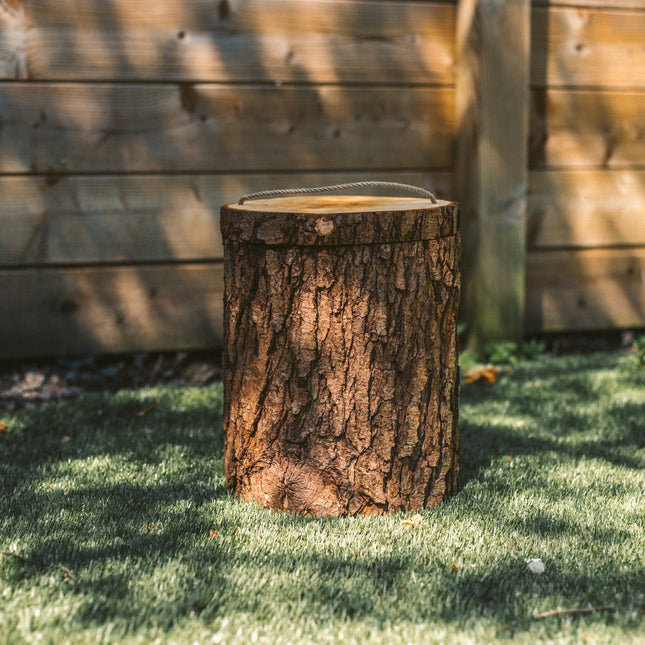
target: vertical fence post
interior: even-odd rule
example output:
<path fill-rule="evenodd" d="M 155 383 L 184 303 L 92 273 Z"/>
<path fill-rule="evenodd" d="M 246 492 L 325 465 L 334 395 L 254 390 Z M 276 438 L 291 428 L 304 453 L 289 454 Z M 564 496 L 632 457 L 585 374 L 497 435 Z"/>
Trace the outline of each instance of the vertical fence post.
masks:
<path fill-rule="evenodd" d="M 460 0 L 458 4 L 457 27 L 457 136 L 455 178 L 456 197 L 461 202 L 464 241 L 462 319 L 468 326 L 467 348 L 481 348 L 487 340 L 520 339 L 523 331 L 525 278 L 525 251 L 528 173 L 527 163 L 528 142 L 530 36 L 530 0 Z"/>

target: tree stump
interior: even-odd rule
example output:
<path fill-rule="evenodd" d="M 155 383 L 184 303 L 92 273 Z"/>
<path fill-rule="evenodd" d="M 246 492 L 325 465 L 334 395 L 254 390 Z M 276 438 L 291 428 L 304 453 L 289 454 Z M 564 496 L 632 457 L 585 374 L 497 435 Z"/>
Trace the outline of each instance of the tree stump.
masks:
<path fill-rule="evenodd" d="M 413 510 L 435 505 L 456 491 L 458 470 L 458 408 L 457 315 L 459 295 L 459 262 L 458 207 L 455 203 L 415 198 L 336 196 L 310 196 L 267 199 L 221 207 L 221 225 L 225 249 L 224 386 L 225 474 L 228 488 L 243 499 L 276 509 L 321 516 Z"/>

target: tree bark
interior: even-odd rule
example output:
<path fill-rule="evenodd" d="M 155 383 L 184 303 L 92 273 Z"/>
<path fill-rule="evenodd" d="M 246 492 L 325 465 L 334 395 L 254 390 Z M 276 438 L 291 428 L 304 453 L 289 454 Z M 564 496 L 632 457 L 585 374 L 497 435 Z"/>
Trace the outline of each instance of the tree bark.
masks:
<path fill-rule="evenodd" d="M 364 197 L 309 197 L 266 200 L 223 207 L 221 222 L 225 252 L 224 388 L 225 472 L 228 487 L 242 498 L 273 508 L 319 516 L 411 510 L 435 505 L 457 490 L 458 414 L 457 319 L 459 291 L 459 240 L 457 228 L 458 209 L 455 203 Z"/>

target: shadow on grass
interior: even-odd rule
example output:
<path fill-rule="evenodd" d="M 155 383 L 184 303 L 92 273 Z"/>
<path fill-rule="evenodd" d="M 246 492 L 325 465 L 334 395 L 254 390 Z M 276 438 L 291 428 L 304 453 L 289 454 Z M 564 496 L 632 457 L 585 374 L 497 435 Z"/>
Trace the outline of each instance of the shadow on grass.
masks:
<path fill-rule="evenodd" d="M 489 466 L 494 460 L 535 458 L 542 465 L 515 482 L 516 492 L 543 493 L 553 502 L 572 498 L 571 486 L 549 487 L 543 464 L 555 455 L 573 461 L 587 457 L 630 468 L 644 468 L 634 448 L 643 448 L 640 403 L 608 403 L 607 415 L 620 414 L 620 442 L 612 438 L 611 427 L 595 435 L 576 421 L 567 435 L 565 426 L 541 428 L 533 413 L 540 400 L 565 408 L 572 399 L 594 403 L 599 389 L 587 373 L 536 367 L 529 376 L 521 374 L 492 388 L 467 390 L 461 428 L 463 484 L 473 483 L 450 503 L 429 512 L 444 539 L 454 540 L 454 553 L 439 562 L 431 544 L 413 543 L 395 521 L 389 554 L 370 555 L 363 535 L 363 548 L 332 554 L 322 546 L 328 541 L 343 541 L 347 520 L 319 521 L 261 510 L 227 498 L 222 476 L 221 392 L 195 397 L 159 392 L 101 397 L 21 413 L 23 429 L 7 433 L 0 444 L 0 470 L 13 496 L 0 502 L 3 513 L 3 540 L 21 539 L 24 561 L 0 561 L 6 581 L 44 585 L 42 573 L 62 564 L 73 569 L 79 586 L 73 589 L 60 570 L 57 584 L 78 597 L 74 605 L 74 623 L 84 628 L 119 623 L 131 632 L 149 627 L 166 630 L 197 617 L 206 626 L 233 613 L 264 623 L 277 616 L 286 621 L 303 616 L 323 628 L 331 618 L 349 622 L 364 620 L 380 625 L 442 621 L 460 626 L 485 619 L 498 626 L 500 635 L 530 630 L 535 609 L 547 598 L 573 597 L 576 603 L 634 605 L 627 595 L 643 588 L 643 568 L 629 567 L 607 555 L 599 566 L 566 568 L 557 561 L 547 561 L 547 574 L 539 578 L 527 571 L 523 557 L 509 548 L 499 556 L 488 552 L 452 567 L 469 534 L 452 537 L 451 524 L 459 521 L 481 536 L 489 536 L 493 529 L 524 538 L 574 541 L 584 534 L 593 546 L 622 544 L 629 536 L 624 529 L 568 517 L 549 508 L 532 510 L 530 517 L 505 517 L 501 526 L 496 508 L 476 503 L 475 496 L 485 488 L 500 505 L 505 504 L 504 478 Z M 284 538 L 287 534 L 311 532 L 304 548 Z M 64 470 L 75 462 L 87 464 L 70 481 Z M 373 527 L 375 535 L 384 530 L 378 519 L 355 519 Z M 250 542 L 246 536 L 261 529 L 267 537 Z M 572 418 L 585 418 L 585 409 L 570 411 Z M 614 483 L 610 494 L 619 497 L 622 491 Z M 568 380 L 566 389 L 558 385 L 558 376 Z M 146 479 L 147 471 L 159 475 L 160 479 Z M 163 470 L 172 457 L 176 467 Z M 563 419 L 558 407 L 551 416 Z M 216 529 L 220 537 L 208 537 Z"/>
<path fill-rule="evenodd" d="M 483 565 L 455 571 L 447 563 L 424 569 L 413 555 L 342 558 L 320 555 L 296 554 L 286 549 L 280 554 L 258 554 L 238 546 L 234 558 L 214 541 L 209 547 L 188 552 L 178 559 L 174 551 L 153 540 L 159 550 L 139 556 L 148 558 L 150 565 L 136 581 L 123 570 L 118 573 L 104 573 L 81 588 L 86 597 L 76 610 L 76 620 L 85 627 L 99 626 L 120 621 L 127 623 L 130 630 L 149 628 L 170 629 L 197 615 L 204 624 L 211 624 L 231 613 L 246 615 L 253 621 L 268 622 L 277 615 L 287 621 L 305 616 L 322 629 L 333 619 L 383 625 L 407 623 L 428 625 L 441 620 L 462 628 L 483 619 L 497 626 L 500 636 L 509 628 L 517 632 L 529 631 L 534 624 L 533 615 L 545 597 L 572 593 L 576 599 L 584 598 L 583 606 L 601 606 L 626 600 L 624 590 L 642 587 L 642 570 L 626 570 L 609 566 L 601 573 L 590 575 L 584 571 L 564 571 L 548 560 L 549 574 L 539 578 L 530 573 L 521 559 L 506 558 L 489 569 Z M 106 563 L 109 553 L 87 553 L 89 561 Z M 169 595 L 163 591 L 169 579 L 174 590 Z M 612 620 L 607 614 L 598 614 L 597 621 Z M 626 627 L 637 627 L 639 620 L 634 618 Z M 278 578 L 278 584 L 267 584 L 271 578 Z"/>
<path fill-rule="evenodd" d="M 597 459 L 625 468 L 645 469 L 645 458 L 637 452 L 645 446 L 645 403 L 625 399 L 622 393 L 634 388 L 645 389 L 645 370 L 631 369 L 616 369 L 616 358 L 605 355 L 559 359 L 545 359 L 520 366 L 513 376 L 505 377 L 495 386 L 468 385 L 462 387 L 460 422 L 460 457 L 462 485 L 475 478 L 496 459 L 501 457 L 540 456 L 555 455 L 575 460 L 584 458 Z"/>
<path fill-rule="evenodd" d="M 460 429 L 460 478 L 462 487 L 472 480 L 477 479 L 479 473 L 490 465 L 493 460 L 500 457 L 538 456 L 553 453 L 573 459 L 589 458 L 602 460 L 624 468 L 645 469 L 644 458 L 629 453 L 643 448 L 645 431 L 636 428 L 628 429 L 624 432 L 620 441 L 596 439 L 578 441 L 575 445 L 568 445 L 557 439 L 532 436 L 520 436 L 514 427 L 480 425 L 472 423 L 463 423 Z M 640 406 L 636 414 L 644 414 L 645 410 L 641 410 Z"/>
<path fill-rule="evenodd" d="M 162 448 L 169 445 L 180 447 L 186 450 L 187 455 L 208 455 L 216 459 L 221 458 L 223 451 L 221 385 L 211 389 L 170 388 L 140 392 L 124 392 L 101 395 L 89 394 L 74 402 L 49 404 L 19 413 L 20 427 L 18 431 L 7 433 L 0 443 L 0 454 L 4 463 L 13 465 L 12 475 L 19 474 L 21 466 L 23 477 L 33 477 L 35 468 L 41 465 L 104 456 L 118 456 L 150 463 L 157 463 L 164 458 Z"/>

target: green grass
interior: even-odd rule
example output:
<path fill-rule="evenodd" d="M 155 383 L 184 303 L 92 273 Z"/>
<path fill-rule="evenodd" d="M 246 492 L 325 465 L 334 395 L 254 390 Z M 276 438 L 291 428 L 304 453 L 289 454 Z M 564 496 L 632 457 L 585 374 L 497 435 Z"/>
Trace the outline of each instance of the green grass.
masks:
<path fill-rule="evenodd" d="M 464 385 L 460 413 L 462 490 L 448 502 L 422 513 L 426 525 L 416 529 L 401 526 L 402 515 L 317 520 L 268 511 L 227 496 L 222 473 L 221 386 L 182 389 L 165 387 L 81 399 L 0 416 L 9 428 L 0 441 L 0 550 L 19 556 L 0 555 L 0 642 L 7 645 L 27 643 L 401 643 L 645 643 L 645 372 L 617 355 L 523 361 L 495 386 Z M 558 608 L 584 608 L 612 604 L 616 611 L 556 616 L 536 621 L 534 614 Z M 541 557 L 547 569 L 543 575 L 531 574 L 524 560 Z"/>

